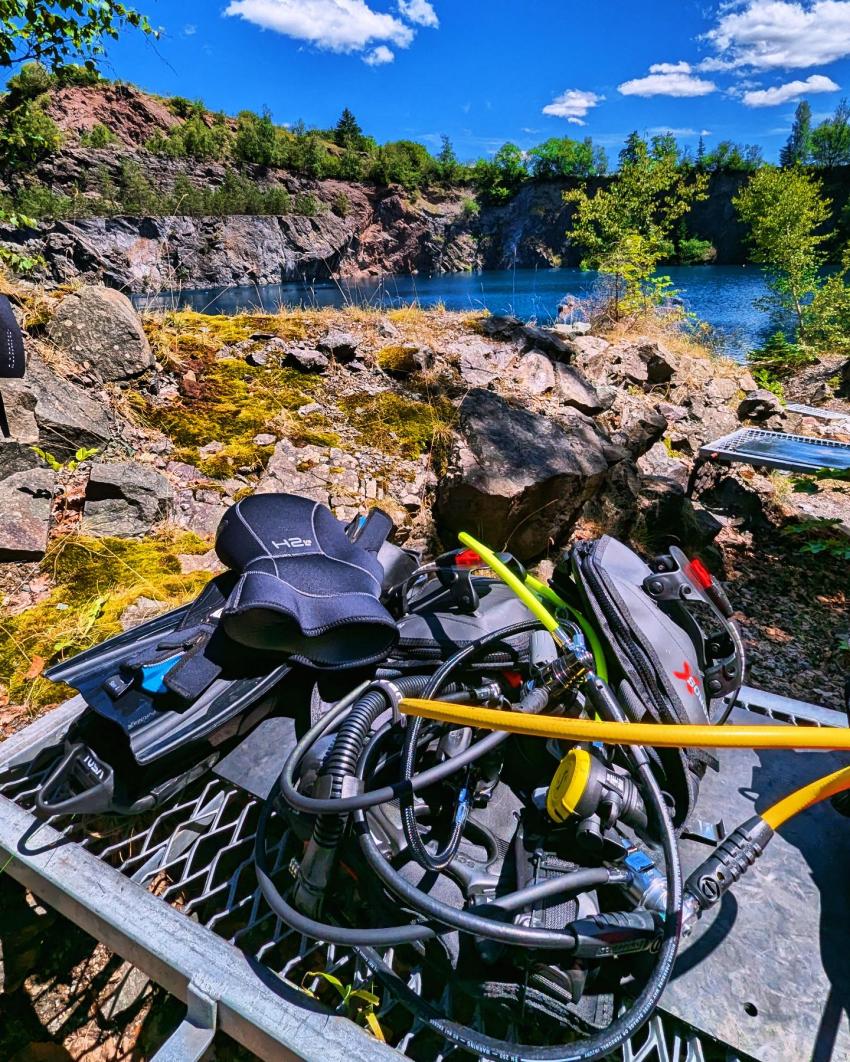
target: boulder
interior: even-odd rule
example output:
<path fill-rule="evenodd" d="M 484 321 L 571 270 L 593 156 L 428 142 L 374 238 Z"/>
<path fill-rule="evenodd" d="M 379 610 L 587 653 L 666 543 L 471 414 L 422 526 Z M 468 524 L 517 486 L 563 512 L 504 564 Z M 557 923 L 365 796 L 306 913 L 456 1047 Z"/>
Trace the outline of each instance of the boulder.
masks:
<path fill-rule="evenodd" d="M 607 352 L 615 378 L 643 386 L 651 387 L 670 382 L 676 370 L 678 359 L 661 344 L 653 341 L 622 344 Z"/>
<path fill-rule="evenodd" d="M 172 501 L 172 488 L 167 478 L 150 467 L 134 462 L 98 463 L 93 466 L 86 490 L 82 528 L 84 533 L 98 536 L 139 537 L 148 532 L 152 526 L 169 515 Z"/>
<path fill-rule="evenodd" d="M 519 318 L 511 315 L 491 315 L 482 319 L 480 329 L 483 335 L 508 342 L 518 342 L 523 334 L 525 326 Z"/>
<path fill-rule="evenodd" d="M 782 415 L 784 411 L 781 401 L 774 393 L 765 389 L 758 389 L 748 393 L 738 406 L 737 413 L 739 420 L 743 421 L 748 420 L 762 422 L 775 415 Z"/>
<path fill-rule="evenodd" d="M 586 336 L 590 334 L 591 328 L 590 323 L 582 321 L 577 321 L 570 323 L 560 323 L 553 326 L 552 331 L 562 338 L 572 340 L 580 336 Z"/>
<path fill-rule="evenodd" d="M 668 423 L 665 417 L 639 397 L 626 396 L 621 403 L 620 414 L 620 427 L 613 437 L 614 441 L 621 445 L 635 458 L 641 456 L 660 440 L 667 428 Z"/>
<path fill-rule="evenodd" d="M 605 534 L 620 538 L 628 538 L 637 516 L 637 503 L 641 485 L 641 478 L 635 465 L 628 458 L 615 463 L 611 468 L 600 491 L 590 499 L 583 509 L 577 535 L 584 538 L 593 538 Z"/>
<path fill-rule="evenodd" d="M 524 325 L 520 337 L 526 350 L 535 349 L 547 354 L 556 360 L 565 361 L 571 361 L 574 354 L 572 343 L 557 333 L 554 329 L 542 328 L 530 325 Z"/>
<path fill-rule="evenodd" d="M 775 488 L 769 477 L 749 471 L 714 465 L 706 465 L 699 479 L 699 501 L 719 523 L 748 531 L 752 531 L 765 526 L 769 521 L 768 511 L 775 499 Z"/>
<path fill-rule="evenodd" d="M 459 429 L 447 472 L 439 484 L 436 511 L 438 529 L 450 532 L 466 530 L 484 537 L 490 543 L 513 551 L 522 561 L 542 556 L 552 542 L 561 542 L 569 532 L 586 501 L 599 489 L 608 470 L 607 437 L 587 418 L 573 409 L 559 422 L 534 413 L 479 387 L 469 392 L 460 405 Z"/>
<path fill-rule="evenodd" d="M 570 343 L 575 352 L 574 361 L 583 371 L 588 372 L 603 370 L 606 364 L 605 355 L 612 345 L 603 338 L 591 335 L 577 336 Z"/>
<path fill-rule="evenodd" d="M 107 287 L 91 286 L 65 297 L 48 325 L 48 337 L 79 366 L 89 366 L 100 379 L 107 381 L 128 380 L 154 367 L 154 357 L 140 320 L 129 299 L 120 292 Z"/>
<path fill-rule="evenodd" d="M 555 371 L 560 398 L 565 405 L 573 407 L 588 415 L 595 415 L 601 412 L 610 405 L 610 401 L 606 402 L 606 398 L 599 393 L 578 370 L 569 365 L 560 362 L 555 364 Z"/>
<path fill-rule="evenodd" d="M 706 390 L 706 395 L 708 399 L 718 404 L 727 404 L 735 398 L 739 391 L 739 386 L 737 381 L 727 376 L 718 376 L 709 381 Z"/>
<path fill-rule="evenodd" d="M 332 330 L 318 343 L 318 350 L 323 354 L 342 364 L 346 364 L 352 361 L 357 357 L 360 345 L 358 339 L 353 334 L 337 330 Z"/>
<path fill-rule="evenodd" d="M 379 351 L 377 357 L 378 366 L 389 375 L 398 379 L 405 379 L 420 372 L 424 372 L 433 367 L 435 363 L 435 354 L 431 348 L 413 343 L 401 343 L 386 347 Z"/>
<path fill-rule="evenodd" d="M 486 387 L 504 377 L 508 368 L 514 360 L 515 352 L 508 348 L 494 346 L 479 338 L 472 338 L 449 345 L 447 354 L 459 357 L 459 371 L 465 382 L 474 387 Z"/>
<path fill-rule="evenodd" d="M 28 367 L 28 380 L 36 396 L 35 415 L 39 430 L 39 446 L 62 461 L 68 459 L 81 447 L 93 449 L 102 447 L 112 439 L 113 433 L 104 403 L 94 399 L 82 388 L 58 376 L 43 363 L 33 360 Z"/>
<path fill-rule="evenodd" d="M 330 359 L 318 350 L 299 346 L 289 346 L 285 353 L 285 363 L 298 368 L 305 372 L 318 374 L 326 372 L 330 365 Z"/>
<path fill-rule="evenodd" d="M 549 358 L 544 354 L 538 351 L 532 351 L 522 356 L 515 370 L 513 381 L 517 388 L 531 395 L 541 395 L 555 389 L 557 384 L 555 368 Z"/>
<path fill-rule="evenodd" d="M 493 315 L 483 319 L 480 326 L 483 335 L 518 346 L 527 351 L 536 349 L 558 360 L 570 360 L 574 352 L 572 341 L 567 339 L 554 328 L 542 328 L 524 323 L 514 316 L 502 315 Z"/>
<path fill-rule="evenodd" d="M 51 469 L 36 468 L 14 473 L 0 482 L 0 561 L 28 561 L 41 559 L 46 552 L 56 475 Z"/>
<path fill-rule="evenodd" d="M 639 519 L 645 531 L 645 538 L 652 551 L 664 550 L 674 543 L 687 552 L 704 551 L 714 540 L 722 529 L 722 524 L 701 505 L 692 501 L 681 484 L 670 478 L 649 476 L 642 479 L 641 490 L 638 502 Z"/>
<path fill-rule="evenodd" d="M 669 479 L 680 485 L 683 489 L 687 488 L 690 467 L 688 462 L 670 456 L 662 442 L 657 442 L 637 459 L 637 468 L 644 477 Z"/>

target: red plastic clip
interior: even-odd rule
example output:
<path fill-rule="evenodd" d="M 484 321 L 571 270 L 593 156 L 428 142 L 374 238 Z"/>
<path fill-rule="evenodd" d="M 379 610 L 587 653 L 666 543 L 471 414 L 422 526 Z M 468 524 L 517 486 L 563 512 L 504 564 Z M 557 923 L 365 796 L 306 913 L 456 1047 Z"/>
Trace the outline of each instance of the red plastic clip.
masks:
<path fill-rule="evenodd" d="M 691 573 L 697 583 L 701 588 L 706 590 L 712 588 L 714 581 L 711 574 L 699 559 L 695 559 L 691 561 Z"/>
<path fill-rule="evenodd" d="M 462 567 L 475 567 L 479 566 L 483 563 L 481 558 L 478 553 L 473 550 L 468 548 L 459 552 L 455 557 L 454 562 L 455 566 Z"/>

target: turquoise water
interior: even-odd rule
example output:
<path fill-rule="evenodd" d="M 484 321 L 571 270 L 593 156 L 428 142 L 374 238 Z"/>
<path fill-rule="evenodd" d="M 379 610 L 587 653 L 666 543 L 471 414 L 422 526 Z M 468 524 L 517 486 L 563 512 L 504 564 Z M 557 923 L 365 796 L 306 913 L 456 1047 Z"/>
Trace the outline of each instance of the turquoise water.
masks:
<path fill-rule="evenodd" d="M 275 310 L 281 306 L 341 306 L 352 303 L 390 308 L 415 302 L 425 307 L 441 303 L 451 310 L 489 309 L 492 313 L 513 313 L 525 320 L 534 318 L 543 323 L 554 318 L 564 295 L 589 295 L 596 275 L 574 269 L 495 271 L 472 274 L 451 274 L 432 277 L 395 276 L 355 283 L 350 281 L 200 289 L 165 293 L 154 298 L 138 298 L 137 304 L 154 308 L 185 307 L 210 313 L 233 313 L 248 309 Z M 689 310 L 719 333 L 725 353 L 739 357 L 758 344 L 769 324 L 768 316 L 754 304 L 766 291 L 763 275 L 756 268 L 739 266 L 665 267 Z"/>

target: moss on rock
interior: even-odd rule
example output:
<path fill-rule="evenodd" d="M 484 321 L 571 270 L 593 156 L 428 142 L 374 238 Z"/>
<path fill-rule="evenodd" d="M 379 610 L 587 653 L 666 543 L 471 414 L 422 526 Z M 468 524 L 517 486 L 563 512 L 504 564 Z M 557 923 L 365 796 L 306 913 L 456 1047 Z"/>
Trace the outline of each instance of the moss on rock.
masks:
<path fill-rule="evenodd" d="M 53 589 L 45 600 L 19 613 L 0 619 L 0 692 L 7 693 L 11 702 L 35 709 L 60 701 L 69 694 L 67 689 L 45 680 L 39 672 L 45 667 L 69 657 L 121 631 L 121 615 L 142 596 L 175 608 L 193 597 L 210 576 L 206 573 L 182 574 L 179 554 L 202 554 L 209 549 L 208 543 L 191 533 L 165 535 L 140 541 L 114 538 L 63 537 L 51 546 L 40 567 L 53 581 Z"/>
<path fill-rule="evenodd" d="M 413 400 L 392 391 L 384 391 L 377 395 L 366 397 L 358 395 L 343 399 L 340 405 L 354 428 L 359 432 L 362 443 L 386 453 L 395 453 L 413 460 L 438 446 L 449 436 L 456 417 L 456 410 L 447 399 L 440 397 L 418 400 Z"/>
<path fill-rule="evenodd" d="M 322 386 L 320 378 L 303 374 L 295 369 L 252 366 L 240 359 L 217 359 L 211 352 L 195 353 L 183 363 L 182 369 L 193 372 L 194 382 L 184 389 L 179 401 L 165 404 L 140 393 L 130 397 L 132 407 L 145 422 L 166 434 L 174 443 L 180 458 L 199 467 L 205 474 L 215 477 L 225 477 L 242 468 L 260 472 L 273 452 L 271 447 L 256 446 L 252 441 L 255 436 L 273 431 L 277 420 L 315 398 Z M 224 449 L 210 458 L 202 458 L 199 449 L 212 442 L 224 443 Z"/>

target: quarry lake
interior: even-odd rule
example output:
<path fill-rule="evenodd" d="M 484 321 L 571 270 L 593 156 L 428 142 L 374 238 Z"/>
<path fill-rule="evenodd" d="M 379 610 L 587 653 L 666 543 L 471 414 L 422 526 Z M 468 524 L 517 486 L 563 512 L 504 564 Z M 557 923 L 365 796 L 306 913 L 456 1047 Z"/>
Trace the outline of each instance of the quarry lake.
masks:
<path fill-rule="evenodd" d="M 289 283 L 278 285 L 196 289 L 166 292 L 156 296 L 139 296 L 137 306 L 153 309 L 189 308 L 207 313 L 226 314 L 258 309 L 273 311 L 282 306 L 337 307 L 350 304 L 392 308 L 413 303 L 426 308 L 440 303 L 450 310 L 468 311 L 485 308 L 493 313 L 512 313 L 525 320 L 551 321 L 565 295 L 587 296 L 593 288 L 597 275 L 574 268 L 538 270 L 534 269 L 420 276 L 391 276 L 360 281 Z M 755 304 L 767 292 L 764 277 L 758 268 L 739 266 L 670 266 L 663 269 L 696 319 L 707 323 L 719 334 L 722 352 L 740 358 L 760 342 L 771 321 Z"/>

